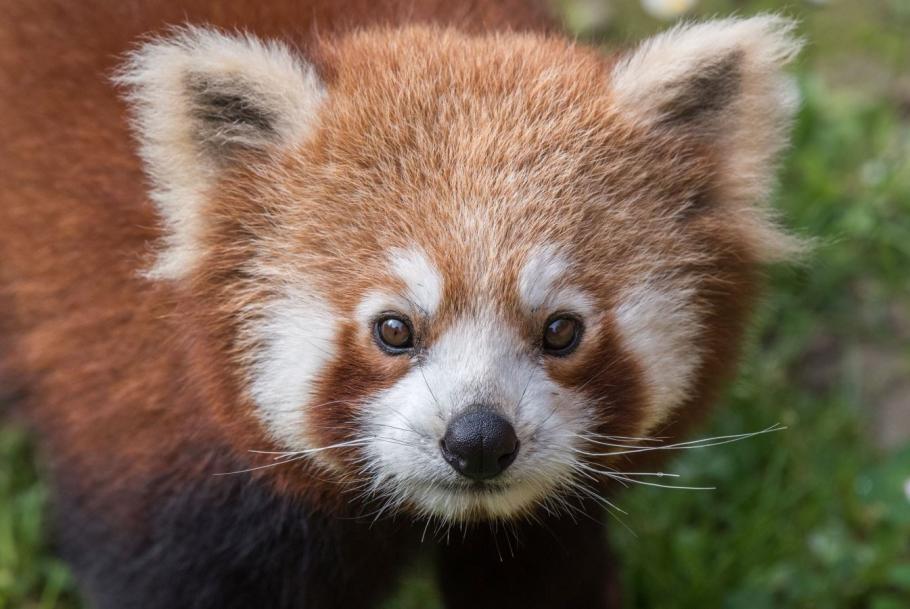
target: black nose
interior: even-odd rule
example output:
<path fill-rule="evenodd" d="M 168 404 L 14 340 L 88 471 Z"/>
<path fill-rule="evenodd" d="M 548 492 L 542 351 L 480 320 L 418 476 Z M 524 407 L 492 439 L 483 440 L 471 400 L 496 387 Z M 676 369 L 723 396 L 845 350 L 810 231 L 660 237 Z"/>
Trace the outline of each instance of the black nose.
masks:
<path fill-rule="evenodd" d="M 514 461 L 519 449 L 519 442 L 513 427 L 506 419 L 488 410 L 473 410 L 460 415 L 450 422 L 441 446 L 443 456 L 454 469 L 466 477 L 476 480 L 485 480 L 496 476 L 506 469 Z"/>

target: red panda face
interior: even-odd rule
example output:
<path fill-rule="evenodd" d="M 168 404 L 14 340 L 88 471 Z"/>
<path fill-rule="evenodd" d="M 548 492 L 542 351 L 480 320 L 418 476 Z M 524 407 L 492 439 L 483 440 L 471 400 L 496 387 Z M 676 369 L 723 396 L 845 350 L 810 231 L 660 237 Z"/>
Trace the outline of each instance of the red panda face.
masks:
<path fill-rule="evenodd" d="M 262 430 L 285 451 L 312 459 L 398 508 L 455 520 L 513 517 L 544 503 L 557 507 L 573 493 L 583 494 L 609 460 L 597 446 L 631 443 L 705 400 L 728 369 L 755 286 L 756 266 L 788 249 L 788 240 L 766 219 L 761 204 L 790 105 L 777 68 L 795 49 L 786 24 L 765 18 L 677 29 L 617 61 L 561 41 L 526 34 L 472 38 L 450 31 L 419 29 L 357 33 L 320 49 L 321 76 L 286 49 L 195 30 L 141 49 L 121 79 L 132 86 L 146 158 L 158 183 L 157 201 L 171 230 L 153 275 L 210 292 L 234 345 L 232 356 Z M 167 99 L 167 84 L 188 88 L 178 101 Z M 201 156 L 208 165 L 193 169 L 180 161 Z"/>

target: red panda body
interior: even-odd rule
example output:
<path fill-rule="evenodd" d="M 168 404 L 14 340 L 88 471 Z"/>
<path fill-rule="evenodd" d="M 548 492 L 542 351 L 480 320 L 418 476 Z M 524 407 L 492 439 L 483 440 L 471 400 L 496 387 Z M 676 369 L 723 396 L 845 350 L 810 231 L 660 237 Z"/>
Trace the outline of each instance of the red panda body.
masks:
<path fill-rule="evenodd" d="M 58 540 L 92 606 L 101 608 L 372 607 L 387 593 L 423 535 L 460 523 L 465 531 L 436 541 L 441 589 L 447 607 L 611 607 L 617 602 L 612 567 L 596 521 L 617 450 L 635 453 L 641 435 L 677 436 L 707 408 L 732 366 L 763 262 L 785 256 L 794 245 L 768 218 L 763 205 L 792 104 L 780 67 L 798 48 L 787 23 L 772 16 L 678 28 L 624 55 L 607 57 L 562 38 L 535 2 L 428 2 L 120 3 L 13 3 L 0 30 L 2 194 L 0 200 L 0 386 L 35 428 L 52 473 Z M 486 525 L 509 520 L 509 541 Z M 566 516 L 588 510 L 595 519 Z"/>

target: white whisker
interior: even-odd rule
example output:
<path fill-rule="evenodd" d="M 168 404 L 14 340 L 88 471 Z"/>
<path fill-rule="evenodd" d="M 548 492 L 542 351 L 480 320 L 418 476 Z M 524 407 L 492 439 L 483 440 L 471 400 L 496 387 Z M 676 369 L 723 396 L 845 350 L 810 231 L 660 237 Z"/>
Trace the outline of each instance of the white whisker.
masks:
<path fill-rule="evenodd" d="M 703 487 L 674 485 L 668 485 L 638 480 L 614 474 L 604 474 L 611 478 L 619 481 L 623 481 L 635 484 L 655 487 L 669 489 L 703 491 L 716 490 L 716 487 Z"/>
<path fill-rule="evenodd" d="M 362 446 L 367 444 L 372 441 L 384 441 L 409 446 L 414 446 L 413 444 L 398 440 L 389 438 L 375 437 L 368 437 L 366 438 L 359 438 L 330 445 L 296 451 L 288 451 L 284 452 L 272 451 L 248 450 L 252 453 L 278 455 L 274 459 L 276 462 L 269 464 L 228 472 L 221 472 L 213 474 L 215 476 L 221 476 L 245 473 L 273 467 L 300 460 L 310 455 L 333 449 Z"/>
<path fill-rule="evenodd" d="M 786 427 L 776 424 L 768 428 L 757 432 L 729 435 L 690 441 L 661 446 L 638 447 L 634 449 L 601 453 L 586 451 L 579 449 L 571 449 L 576 453 L 592 457 L 606 457 L 657 451 L 674 450 L 683 450 L 712 447 L 748 439 L 760 435 L 785 430 Z"/>

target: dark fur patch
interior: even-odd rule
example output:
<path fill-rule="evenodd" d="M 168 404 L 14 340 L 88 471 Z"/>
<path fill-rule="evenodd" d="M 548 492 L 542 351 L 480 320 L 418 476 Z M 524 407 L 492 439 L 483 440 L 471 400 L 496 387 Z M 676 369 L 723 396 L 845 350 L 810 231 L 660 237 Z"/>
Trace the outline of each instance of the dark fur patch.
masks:
<path fill-rule="evenodd" d="M 572 363 L 553 360 L 550 371 L 551 377 L 562 385 L 581 391 L 597 404 L 600 419 L 591 427 L 593 432 L 615 435 L 634 435 L 638 424 L 643 415 L 643 407 L 646 401 L 643 391 L 644 385 L 641 372 L 634 360 L 625 355 L 620 347 L 621 341 L 611 321 L 606 320 L 599 336 L 588 339 L 598 341 L 587 349 L 583 348 L 578 362 Z"/>
<path fill-rule="evenodd" d="M 131 505 L 128 522 L 117 522 L 78 485 L 78 475 L 60 481 L 55 504 L 61 550 L 69 560 L 92 607 L 99 609 L 240 609 L 261 608 L 313 609 L 374 607 L 394 587 L 400 568 L 410 554 L 406 546 L 416 544 L 417 535 L 413 530 L 387 521 L 371 524 L 371 520 L 327 512 L 286 493 L 275 492 L 263 479 L 247 474 L 203 477 L 195 480 L 176 479 L 177 472 L 160 472 L 155 478 L 138 480 L 119 494 L 116 501 Z M 208 459 L 211 471 L 228 471 L 244 465 L 231 459 Z M 181 471 L 191 467 L 184 462 L 174 467 Z"/>
<path fill-rule="evenodd" d="M 575 521 L 568 517 L 556 518 L 541 513 L 536 523 L 521 522 L 502 529 L 485 525 L 469 526 L 450 543 L 438 548 L 439 556 L 438 569 L 440 588 L 447 609 L 521 608 L 526 609 L 617 609 L 621 606 L 619 596 L 618 571 L 611 557 L 601 525 L 596 516 L 605 517 L 600 509 L 588 504 L 583 508 L 588 516 Z"/>
<path fill-rule="evenodd" d="M 741 86 L 741 74 L 740 67 L 743 60 L 743 51 L 736 50 L 714 62 L 700 68 L 696 74 L 684 83 L 675 83 L 671 86 L 679 89 L 673 99 L 662 108 L 663 119 L 661 123 L 665 125 L 695 125 L 706 127 L 705 122 L 726 108 L 739 94 Z"/>
<path fill-rule="evenodd" d="M 391 357 L 381 352 L 372 339 L 362 340 L 361 334 L 353 323 L 343 325 L 336 342 L 339 353 L 321 374 L 316 385 L 320 390 L 314 397 L 315 407 L 310 407 L 307 413 L 308 427 L 320 445 L 329 445 L 355 439 L 360 431 L 358 417 L 365 400 L 392 386 L 406 374 L 410 368 L 406 357 Z M 346 460 L 350 463 L 355 463 L 360 453 L 356 447 L 334 451 L 324 457 L 337 461 Z"/>
<path fill-rule="evenodd" d="M 197 138 L 204 145 L 230 149 L 256 147 L 272 139 L 276 134 L 276 116 L 269 109 L 261 107 L 254 100 L 256 93 L 246 83 L 213 80 L 206 76 L 193 73 L 186 78 L 186 85 L 190 93 L 192 102 L 191 116 L 197 123 Z"/>

